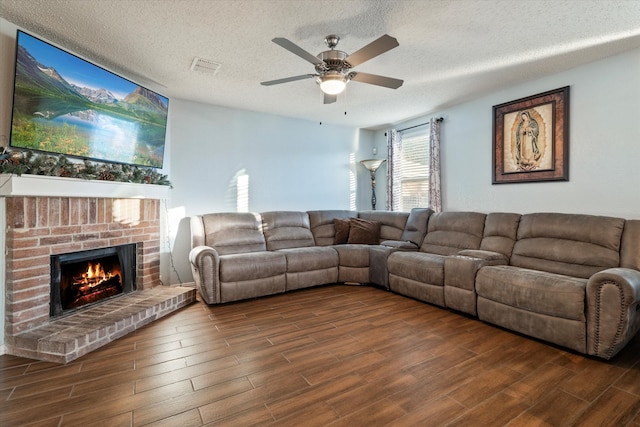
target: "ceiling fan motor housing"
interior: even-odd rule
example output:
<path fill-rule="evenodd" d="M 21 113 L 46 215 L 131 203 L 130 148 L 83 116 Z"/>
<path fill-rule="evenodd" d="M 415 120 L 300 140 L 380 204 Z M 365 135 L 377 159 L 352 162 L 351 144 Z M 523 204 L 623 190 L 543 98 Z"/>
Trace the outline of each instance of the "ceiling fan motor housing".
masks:
<path fill-rule="evenodd" d="M 316 70 L 320 75 L 328 71 L 336 71 L 342 73 L 347 73 L 350 69 L 349 64 L 345 62 L 347 55 L 345 52 L 337 50 L 331 50 L 325 51 L 317 55 L 318 58 L 324 62 L 315 66 Z"/>

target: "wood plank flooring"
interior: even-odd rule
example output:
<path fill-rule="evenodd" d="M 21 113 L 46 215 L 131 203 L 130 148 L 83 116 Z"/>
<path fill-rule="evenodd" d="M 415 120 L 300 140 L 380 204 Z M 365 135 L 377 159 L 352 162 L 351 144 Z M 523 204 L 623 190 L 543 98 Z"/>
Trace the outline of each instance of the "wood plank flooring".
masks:
<path fill-rule="evenodd" d="M 147 326 L 69 364 L 64 365 L 0 355 L 0 426 L 350 426 L 640 426 L 640 337 L 635 338 L 612 362 L 579 355 L 481 322 L 468 317 L 372 287 L 336 285 L 303 290 L 254 300 L 210 307 L 200 301 Z"/>

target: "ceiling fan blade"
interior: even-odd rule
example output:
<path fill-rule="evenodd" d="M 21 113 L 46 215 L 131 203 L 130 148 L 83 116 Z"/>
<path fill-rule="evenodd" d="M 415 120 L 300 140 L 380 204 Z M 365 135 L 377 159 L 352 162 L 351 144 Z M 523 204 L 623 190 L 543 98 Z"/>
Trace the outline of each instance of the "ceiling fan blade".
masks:
<path fill-rule="evenodd" d="M 349 55 L 345 60 L 352 68 L 385 52 L 399 46 L 397 39 L 386 34 L 385 34 L 357 51 Z"/>
<path fill-rule="evenodd" d="M 286 49 L 305 60 L 315 65 L 319 65 L 325 62 L 285 38 L 275 38 L 271 41 Z"/>
<path fill-rule="evenodd" d="M 396 89 L 403 85 L 403 80 L 382 76 L 373 74 L 358 72 L 353 72 L 349 75 L 351 80 L 361 82 L 389 88 Z"/>
<path fill-rule="evenodd" d="M 280 79 L 262 82 L 261 81 L 261 85 L 265 86 L 269 86 L 274 85 L 290 82 L 300 80 L 316 77 L 316 75 L 314 74 L 305 74 L 303 75 L 293 76 L 291 77 Z"/>
<path fill-rule="evenodd" d="M 335 103 L 337 100 L 337 95 L 330 95 L 325 93 L 324 96 L 324 104 L 328 104 Z"/>

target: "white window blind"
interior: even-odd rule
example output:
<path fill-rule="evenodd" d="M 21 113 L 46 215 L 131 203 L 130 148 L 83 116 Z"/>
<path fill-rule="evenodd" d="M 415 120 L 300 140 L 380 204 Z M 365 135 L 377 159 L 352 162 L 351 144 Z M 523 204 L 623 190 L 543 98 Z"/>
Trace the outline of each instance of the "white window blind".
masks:
<path fill-rule="evenodd" d="M 396 211 L 409 211 L 415 207 L 425 207 L 429 205 L 429 167 L 430 163 L 429 152 L 429 126 L 420 126 L 420 127 L 401 132 L 401 142 L 393 156 L 394 165 L 393 170 L 393 179 L 395 190 L 393 194 L 392 209 Z"/>

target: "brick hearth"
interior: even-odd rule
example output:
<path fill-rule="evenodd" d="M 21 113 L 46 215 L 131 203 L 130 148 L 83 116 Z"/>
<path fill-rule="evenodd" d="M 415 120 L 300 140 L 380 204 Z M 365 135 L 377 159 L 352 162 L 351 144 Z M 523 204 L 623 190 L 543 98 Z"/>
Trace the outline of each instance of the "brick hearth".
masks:
<path fill-rule="evenodd" d="M 90 307 L 76 314 L 54 320 L 45 325 L 17 335 L 13 339 L 15 355 L 59 363 L 67 363 L 147 324 L 195 301 L 195 288 L 158 286 L 153 288 L 132 293 Z"/>
<path fill-rule="evenodd" d="M 6 224 L 5 263 L 6 300 L 5 307 L 5 343 L 9 354 L 35 357 L 39 354 L 32 341 L 23 339 L 31 335 L 50 335 L 56 333 L 55 328 L 66 328 L 65 323 L 73 316 L 68 316 L 53 322 L 49 320 L 50 280 L 50 255 L 132 243 L 136 243 L 136 288 L 140 291 L 150 290 L 160 285 L 160 200 L 155 199 L 82 197 L 57 197 L 25 196 L 25 197 L 5 197 Z M 89 340 L 83 345 L 81 339 L 72 346 L 67 344 L 70 353 L 62 357 L 66 362 L 71 357 L 79 357 L 80 349 L 107 344 L 106 340 Z M 195 294 L 184 296 L 189 302 L 195 300 Z M 101 309 L 111 307 L 109 302 L 100 305 Z M 121 319 L 115 321 L 117 329 L 120 323 Z M 155 303 L 145 309 L 152 309 Z"/>

